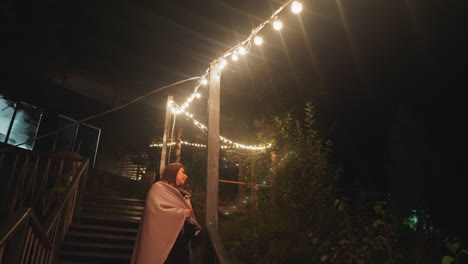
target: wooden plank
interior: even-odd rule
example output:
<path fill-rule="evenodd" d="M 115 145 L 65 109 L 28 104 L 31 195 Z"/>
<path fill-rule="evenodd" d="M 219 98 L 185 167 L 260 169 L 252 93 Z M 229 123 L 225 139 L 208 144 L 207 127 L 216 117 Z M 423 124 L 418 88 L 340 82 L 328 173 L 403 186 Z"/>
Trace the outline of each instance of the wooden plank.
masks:
<path fill-rule="evenodd" d="M 210 67 L 210 80 L 209 87 L 208 110 L 208 143 L 207 166 L 207 183 L 206 206 L 206 226 L 210 226 L 217 231 L 218 225 L 218 190 L 219 168 L 219 129 L 220 95 L 220 80 L 221 70 L 218 64 L 212 63 Z"/>

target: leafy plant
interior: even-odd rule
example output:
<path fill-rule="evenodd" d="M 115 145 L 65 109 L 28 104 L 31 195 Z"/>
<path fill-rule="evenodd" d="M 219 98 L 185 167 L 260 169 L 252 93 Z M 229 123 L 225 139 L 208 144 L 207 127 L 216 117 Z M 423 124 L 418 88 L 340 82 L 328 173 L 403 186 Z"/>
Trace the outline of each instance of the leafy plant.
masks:
<path fill-rule="evenodd" d="M 468 256 L 468 250 L 460 248 L 460 242 L 456 241 L 446 241 L 446 243 L 445 244 L 451 255 L 447 255 L 442 258 L 441 263 L 444 264 L 450 264 L 455 263 L 457 264 L 462 263 L 461 259 L 464 255 Z"/>

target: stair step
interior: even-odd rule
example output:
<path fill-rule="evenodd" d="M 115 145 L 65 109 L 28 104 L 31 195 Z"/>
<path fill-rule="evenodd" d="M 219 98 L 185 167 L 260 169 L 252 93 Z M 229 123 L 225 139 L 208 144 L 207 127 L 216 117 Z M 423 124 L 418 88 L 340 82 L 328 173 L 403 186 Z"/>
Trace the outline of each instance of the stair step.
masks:
<path fill-rule="evenodd" d="M 88 214 L 82 213 L 84 214 L 80 214 L 80 219 L 89 218 L 93 218 L 105 220 L 111 220 L 116 219 L 114 220 L 119 222 L 123 221 L 134 222 L 139 222 L 141 219 L 141 217 L 136 217 L 138 216 L 133 217 L 129 216 L 120 216 L 122 217 L 117 216 L 113 216 L 111 217 L 103 215 L 95 214 Z"/>
<path fill-rule="evenodd" d="M 83 261 L 65 260 L 59 260 L 55 263 L 60 264 L 102 264 L 102 262 L 91 261 L 87 261 L 83 262 Z"/>
<path fill-rule="evenodd" d="M 142 217 L 138 216 L 111 216 L 94 214 L 90 214 L 80 213 L 76 220 L 83 224 L 102 225 L 129 228 L 138 228 L 139 223 Z"/>
<path fill-rule="evenodd" d="M 89 242 L 77 241 L 72 241 L 68 240 L 63 242 L 62 250 L 73 251 L 88 251 L 106 253 L 132 254 L 133 249 L 133 245 L 124 244 L 106 243 Z"/>
<path fill-rule="evenodd" d="M 90 207 L 82 207 L 80 212 L 87 213 L 105 215 L 129 216 L 141 216 L 143 211 L 139 210 L 128 210 L 116 208 L 117 209 L 110 208 Z"/>
<path fill-rule="evenodd" d="M 109 233 L 121 235 L 136 235 L 138 231 L 137 228 L 127 228 L 108 226 L 97 225 L 81 224 L 72 223 L 69 230 L 75 232 L 84 232 L 105 233 Z"/>
<path fill-rule="evenodd" d="M 87 208 L 89 207 L 93 208 L 97 207 L 102 208 L 117 208 L 131 210 L 138 210 L 143 211 L 144 209 L 144 205 L 136 204 L 131 204 L 111 203 L 103 203 L 91 201 L 84 201 L 82 205 L 83 208 Z"/>
<path fill-rule="evenodd" d="M 62 264 L 126 264 L 130 263 L 133 249 L 136 239 L 139 225 L 144 208 L 144 201 L 139 199 L 115 198 L 96 196 L 86 196 L 81 208 L 70 227 L 63 242 L 59 255 L 57 263 Z"/>
<path fill-rule="evenodd" d="M 136 239 L 136 236 L 113 235 L 107 234 L 86 233 L 84 232 L 68 232 L 66 237 L 65 238 L 66 241 L 78 241 L 85 242 L 83 241 L 92 242 L 106 242 L 118 244 L 126 244 L 133 245 Z"/>
<path fill-rule="evenodd" d="M 145 201 L 141 199 L 127 198 L 108 197 L 100 196 L 85 196 L 84 199 L 84 201 L 93 201 L 101 203 L 111 203 L 130 204 L 140 205 L 144 204 Z"/>
<path fill-rule="evenodd" d="M 66 261 L 81 261 L 81 263 L 113 263 L 117 264 L 124 263 L 129 263 L 131 259 L 131 254 L 104 253 L 99 252 L 85 251 L 79 251 L 81 252 L 65 250 L 61 252 L 60 264 Z"/>

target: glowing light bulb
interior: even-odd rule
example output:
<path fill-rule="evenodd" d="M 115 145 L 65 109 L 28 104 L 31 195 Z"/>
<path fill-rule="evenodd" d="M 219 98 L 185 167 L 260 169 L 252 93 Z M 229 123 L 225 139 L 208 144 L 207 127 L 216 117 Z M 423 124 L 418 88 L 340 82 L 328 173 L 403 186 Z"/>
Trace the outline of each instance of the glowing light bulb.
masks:
<path fill-rule="evenodd" d="M 235 61 L 239 60 L 238 59 L 238 55 L 237 54 L 233 54 L 232 56 L 232 60 Z"/>
<path fill-rule="evenodd" d="M 263 39 L 259 36 L 256 36 L 254 39 L 254 43 L 257 45 L 261 45 L 263 43 Z"/>
<path fill-rule="evenodd" d="M 277 20 L 273 22 L 273 26 L 275 30 L 280 30 L 283 26 L 282 22 L 278 20 Z"/>
<path fill-rule="evenodd" d="M 220 68 L 222 69 L 227 65 L 227 61 L 224 59 L 223 59 L 220 64 Z"/>
<path fill-rule="evenodd" d="M 208 82 L 206 78 L 203 78 L 201 82 L 203 85 L 206 85 Z"/>
<path fill-rule="evenodd" d="M 298 14 L 302 12 L 303 7 L 301 3 L 297 1 L 294 1 L 291 5 L 291 9 L 294 14 Z"/>
<path fill-rule="evenodd" d="M 200 93 L 196 93 L 196 97 L 199 98 L 201 97 Z"/>
<path fill-rule="evenodd" d="M 238 53 L 242 55 L 245 55 L 247 53 L 245 48 L 243 47 L 241 47 L 238 49 Z"/>

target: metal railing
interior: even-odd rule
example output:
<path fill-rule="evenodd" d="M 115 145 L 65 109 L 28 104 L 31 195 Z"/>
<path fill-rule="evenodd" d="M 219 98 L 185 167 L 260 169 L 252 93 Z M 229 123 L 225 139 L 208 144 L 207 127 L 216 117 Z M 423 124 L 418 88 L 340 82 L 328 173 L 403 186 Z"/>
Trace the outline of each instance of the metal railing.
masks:
<path fill-rule="evenodd" d="M 17 263 L 52 263 L 66 232 L 72 221 L 84 192 L 89 163 L 89 159 L 38 154 L 21 151 L 17 152 L 0 152 L 0 177 L 6 187 L 2 191 L 1 219 L 0 238 L 0 264 Z"/>

